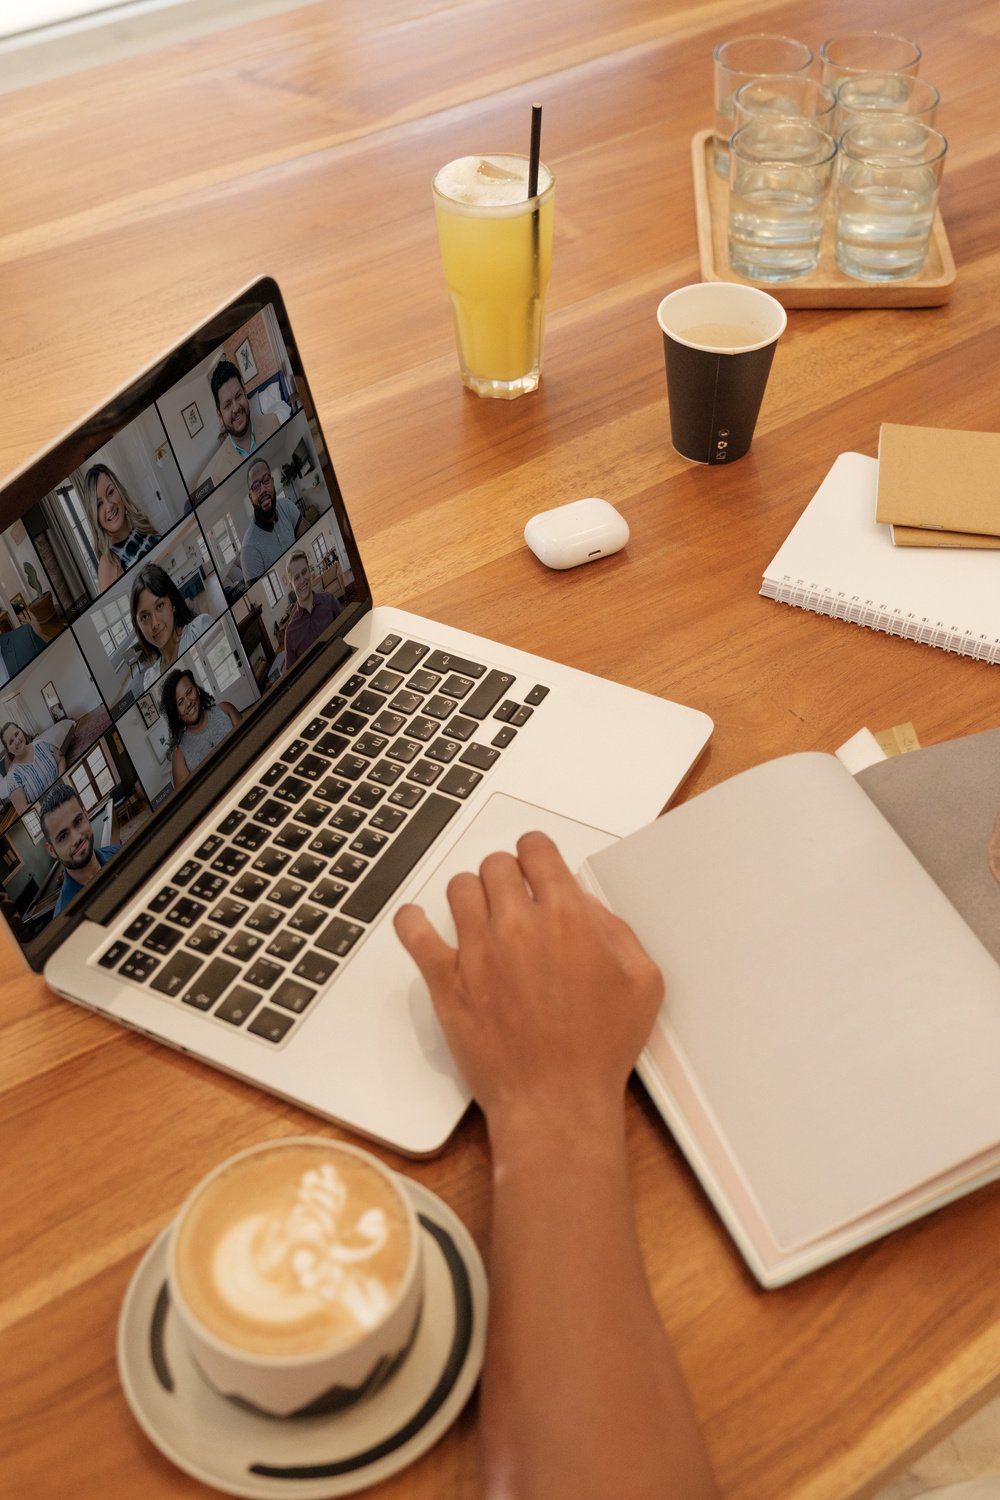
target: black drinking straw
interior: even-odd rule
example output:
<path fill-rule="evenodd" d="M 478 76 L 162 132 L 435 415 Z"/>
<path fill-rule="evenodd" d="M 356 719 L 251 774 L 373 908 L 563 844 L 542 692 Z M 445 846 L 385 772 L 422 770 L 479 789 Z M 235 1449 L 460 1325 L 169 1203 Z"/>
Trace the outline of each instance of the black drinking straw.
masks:
<path fill-rule="evenodd" d="M 540 141 L 542 106 L 539 102 L 532 105 L 528 181 L 528 199 L 537 201 L 540 155 Z M 531 216 L 533 302 L 540 295 L 540 211 L 536 201 Z"/>

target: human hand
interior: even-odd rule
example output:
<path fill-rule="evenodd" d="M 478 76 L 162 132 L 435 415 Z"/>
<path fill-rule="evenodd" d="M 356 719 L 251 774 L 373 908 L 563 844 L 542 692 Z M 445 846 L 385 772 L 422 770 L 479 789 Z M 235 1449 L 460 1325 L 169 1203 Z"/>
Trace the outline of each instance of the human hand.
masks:
<path fill-rule="evenodd" d="M 551 1123 L 592 1119 L 599 1124 L 621 1112 L 621 1099 L 629 1073 L 650 1032 L 663 992 L 663 978 L 628 926 L 581 889 L 553 843 L 544 833 L 529 833 L 517 843 L 517 857 L 499 852 L 484 859 L 478 876 L 464 873 L 450 880 L 447 893 L 457 932 L 457 950 L 444 941 L 417 906 L 403 906 L 395 915 L 396 932 L 427 983 L 438 1018 L 461 1071 L 486 1116 L 492 1133 L 524 1118 L 536 1132 Z"/>

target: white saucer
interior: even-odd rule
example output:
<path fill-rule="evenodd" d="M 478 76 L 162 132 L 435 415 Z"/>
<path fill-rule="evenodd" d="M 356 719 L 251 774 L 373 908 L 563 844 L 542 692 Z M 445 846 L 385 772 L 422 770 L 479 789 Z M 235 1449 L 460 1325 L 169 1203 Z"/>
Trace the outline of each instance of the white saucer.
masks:
<path fill-rule="evenodd" d="M 343 1413 L 281 1421 L 244 1410 L 218 1395 L 205 1381 L 188 1354 L 171 1310 L 165 1281 L 166 1229 L 153 1243 L 134 1274 L 124 1300 L 118 1326 L 117 1357 L 120 1380 L 136 1420 L 156 1447 L 183 1471 L 224 1492 L 254 1500 L 319 1500 L 351 1494 L 390 1477 L 429 1449 L 457 1418 L 476 1384 L 483 1360 L 488 1290 L 482 1259 L 465 1226 L 446 1204 L 415 1181 L 403 1178 L 423 1228 L 426 1272 L 425 1302 L 417 1335 L 406 1361 L 383 1389 Z"/>

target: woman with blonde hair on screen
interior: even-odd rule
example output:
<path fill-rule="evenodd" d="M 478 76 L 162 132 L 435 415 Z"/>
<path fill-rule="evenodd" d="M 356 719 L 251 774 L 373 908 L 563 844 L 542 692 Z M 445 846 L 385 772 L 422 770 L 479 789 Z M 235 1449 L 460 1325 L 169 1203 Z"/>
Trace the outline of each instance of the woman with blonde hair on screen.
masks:
<path fill-rule="evenodd" d="M 102 592 L 123 575 L 126 570 L 161 540 L 149 518 L 132 499 L 113 470 L 102 462 L 90 466 L 85 476 L 85 507 L 98 560 L 97 585 Z"/>

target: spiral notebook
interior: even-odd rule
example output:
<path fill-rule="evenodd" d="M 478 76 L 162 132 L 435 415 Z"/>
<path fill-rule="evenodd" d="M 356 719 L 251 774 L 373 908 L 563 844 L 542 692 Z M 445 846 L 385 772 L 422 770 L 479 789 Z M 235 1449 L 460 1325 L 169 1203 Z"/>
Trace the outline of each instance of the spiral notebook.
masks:
<path fill-rule="evenodd" d="M 1000 565 L 992 551 L 940 548 L 893 547 L 890 528 L 875 521 L 878 460 L 850 451 L 840 455 L 764 573 L 760 594 L 768 598 L 988 662 L 1000 661 Z"/>

